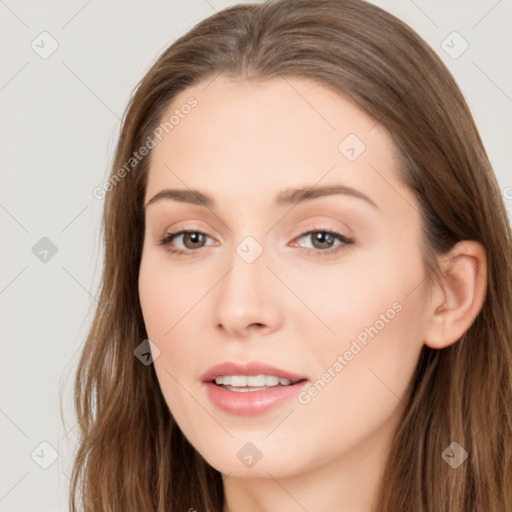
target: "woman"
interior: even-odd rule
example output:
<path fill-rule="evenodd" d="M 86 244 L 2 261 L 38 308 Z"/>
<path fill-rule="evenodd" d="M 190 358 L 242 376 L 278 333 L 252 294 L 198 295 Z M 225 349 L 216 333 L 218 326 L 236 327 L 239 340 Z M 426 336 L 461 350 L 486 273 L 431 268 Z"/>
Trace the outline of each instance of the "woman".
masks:
<path fill-rule="evenodd" d="M 110 179 L 103 189 L 105 257 L 99 305 L 85 345 L 76 378 L 75 397 L 81 437 L 72 478 L 71 509 L 137 511 L 339 510 L 350 511 L 503 511 L 512 509 L 512 359 L 511 355 L 512 243 L 510 228 L 499 187 L 468 107 L 451 74 L 424 41 L 404 23 L 379 8 L 359 0 L 279 0 L 257 5 L 237 5 L 209 17 L 171 45 L 143 78 L 127 109 Z"/>

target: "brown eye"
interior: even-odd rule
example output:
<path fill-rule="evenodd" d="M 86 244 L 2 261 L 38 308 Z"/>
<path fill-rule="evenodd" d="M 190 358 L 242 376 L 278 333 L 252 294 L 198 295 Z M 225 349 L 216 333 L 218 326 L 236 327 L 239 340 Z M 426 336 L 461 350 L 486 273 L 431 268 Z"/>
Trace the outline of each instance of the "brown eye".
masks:
<path fill-rule="evenodd" d="M 340 233 L 326 229 L 316 228 L 315 229 L 302 234 L 298 239 L 299 240 L 303 238 L 309 238 L 312 242 L 312 247 L 303 247 L 307 250 L 319 255 L 324 256 L 333 254 L 346 248 L 346 246 L 353 244 L 355 241 L 347 237 Z M 339 244 L 334 244 L 338 240 Z"/>
<path fill-rule="evenodd" d="M 327 232 L 313 232 L 312 235 L 313 246 L 318 249 L 327 249 L 331 247 L 335 240 L 334 236 Z"/>
<path fill-rule="evenodd" d="M 165 247 L 170 252 L 181 254 L 188 252 L 192 253 L 196 250 L 202 248 L 205 244 L 206 238 L 210 237 L 199 231 L 192 231 L 182 230 L 177 232 L 167 234 L 163 239 L 159 241 L 159 244 Z M 181 243 L 183 248 L 174 246 L 175 239 L 177 240 L 181 239 Z"/>
<path fill-rule="evenodd" d="M 204 243 L 205 237 L 203 233 L 197 232 L 184 232 L 183 235 L 183 243 L 187 249 L 195 249 L 201 247 Z"/>

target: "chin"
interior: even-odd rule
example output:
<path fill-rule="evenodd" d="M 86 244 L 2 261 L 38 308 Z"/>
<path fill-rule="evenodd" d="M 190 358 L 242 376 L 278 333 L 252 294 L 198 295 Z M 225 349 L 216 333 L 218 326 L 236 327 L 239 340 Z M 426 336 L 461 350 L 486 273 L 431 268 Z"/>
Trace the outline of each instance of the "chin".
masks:
<path fill-rule="evenodd" d="M 240 478 L 250 478 L 267 479 L 272 477 L 277 478 L 285 478 L 293 476 L 302 470 L 297 465 L 297 452 L 293 450 L 288 454 L 282 450 L 277 450 L 270 446 L 268 442 L 237 441 L 233 439 L 226 444 L 217 444 L 218 451 L 212 452 L 210 443 L 207 452 L 200 452 L 208 464 L 225 476 Z M 227 455 L 232 452 L 232 456 Z"/>

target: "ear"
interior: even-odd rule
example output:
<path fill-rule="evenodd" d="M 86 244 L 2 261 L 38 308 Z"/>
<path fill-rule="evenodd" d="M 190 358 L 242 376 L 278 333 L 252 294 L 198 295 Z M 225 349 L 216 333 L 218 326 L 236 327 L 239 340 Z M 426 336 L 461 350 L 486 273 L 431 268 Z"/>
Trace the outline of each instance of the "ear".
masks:
<path fill-rule="evenodd" d="M 459 340 L 471 326 L 481 309 L 485 300 L 487 285 L 487 258 L 485 249 L 480 243 L 473 241 L 463 241 L 456 244 L 449 253 L 439 259 L 441 270 L 441 278 L 436 287 L 430 307 L 427 329 L 424 340 L 424 344 L 434 349 L 444 348 Z"/>

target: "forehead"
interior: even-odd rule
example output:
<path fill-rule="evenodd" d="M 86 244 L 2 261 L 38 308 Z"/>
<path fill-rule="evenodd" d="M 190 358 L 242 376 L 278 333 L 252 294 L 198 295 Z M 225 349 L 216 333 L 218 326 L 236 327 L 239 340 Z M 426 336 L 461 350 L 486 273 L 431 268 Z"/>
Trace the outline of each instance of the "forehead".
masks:
<path fill-rule="evenodd" d="M 188 187 L 214 190 L 221 195 L 240 195 L 242 188 L 247 197 L 293 186 L 342 183 L 382 195 L 383 177 L 397 181 L 392 139 L 384 128 L 346 97 L 312 80 L 295 77 L 279 78 L 262 81 L 247 81 L 226 77 L 222 75 L 182 90 L 161 118 L 162 123 L 168 122 L 168 127 L 152 152 L 146 198 L 164 187 Z M 187 108 L 192 99 L 196 102 L 194 108 Z"/>
<path fill-rule="evenodd" d="M 191 129 L 207 138 L 194 141 L 202 147 L 221 140 L 228 142 L 232 139 L 257 135 L 254 146 L 260 141 L 271 140 L 282 145 L 282 150 L 286 149 L 285 143 L 310 142 L 317 146 L 319 141 L 313 137 L 322 137 L 324 141 L 323 148 L 336 148 L 342 136 L 354 132 L 361 140 L 375 143 L 379 138 L 387 139 L 387 134 L 381 126 L 346 96 L 331 90 L 325 85 L 303 77 L 281 77 L 261 81 L 237 79 L 221 75 L 211 80 L 206 80 L 180 92 L 162 117 L 163 122 L 179 113 L 181 109 L 189 111 L 178 119 L 174 116 L 175 124 L 170 131 L 173 135 L 169 141 L 182 142 L 180 135 L 188 136 Z M 192 96 L 198 104 L 192 109 L 186 108 L 187 102 Z M 247 151 L 252 148 L 245 139 Z M 295 146 L 294 151 L 301 150 Z"/>

